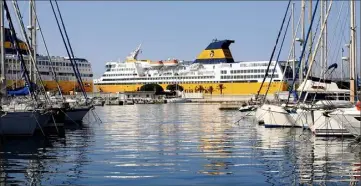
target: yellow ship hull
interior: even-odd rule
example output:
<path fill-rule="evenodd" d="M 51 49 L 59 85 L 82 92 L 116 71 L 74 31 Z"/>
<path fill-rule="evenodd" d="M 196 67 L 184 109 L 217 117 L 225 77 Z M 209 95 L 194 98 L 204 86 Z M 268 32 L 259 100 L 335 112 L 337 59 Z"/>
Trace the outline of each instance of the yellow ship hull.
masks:
<path fill-rule="evenodd" d="M 72 92 L 76 91 L 80 91 L 80 90 L 77 85 L 77 82 L 75 81 L 59 81 L 59 85 L 61 89 L 63 94 L 69 94 Z M 51 92 L 58 91 L 57 85 L 55 81 L 44 81 L 44 86 L 46 90 Z M 22 80 L 14 81 L 16 80 L 7 80 L 7 85 L 8 89 L 25 86 L 24 85 L 24 81 Z M 93 92 L 93 83 L 92 81 L 90 82 L 83 82 L 84 86 L 86 92 Z"/>
<path fill-rule="evenodd" d="M 258 82 L 251 82 L 249 83 L 245 82 L 239 83 L 235 82 L 233 83 L 213 83 L 191 84 L 184 84 L 180 83 L 178 84 L 184 88 L 184 92 L 189 93 L 202 92 L 206 94 L 210 94 L 219 95 L 221 94 L 226 95 L 243 95 L 256 94 L 262 84 Z M 112 93 L 128 91 L 138 91 L 143 84 L 128 84 L 126 85 L 95 85 L 96 91 L 108 93 Z M 268 93 L 274 93 L 278 91 L 286 91 L 289 85 L 285 82 L 272 82 L 269 89 Z M 260 94 L 264 94 L 266 91 L 269 83 L 264 83 L 261 90 Z M 160 84 L 164 90 L 170 84 Z"/>

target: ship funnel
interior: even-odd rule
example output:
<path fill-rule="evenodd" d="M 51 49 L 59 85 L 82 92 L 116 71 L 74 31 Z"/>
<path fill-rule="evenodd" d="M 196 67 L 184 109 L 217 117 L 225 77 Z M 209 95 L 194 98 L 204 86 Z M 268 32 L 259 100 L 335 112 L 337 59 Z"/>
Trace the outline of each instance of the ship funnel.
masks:
<path fill-rule="evenodd" d="M 207 48 L 202 51 L 194 62 L 195 63 L 211 64 L 222 63 L 233 63 L 234 61 L 230 50 L 229 47 L 233 42 L 234 44 L 234 40 L 218 40 L 214 39 L 207 47 Z"/>

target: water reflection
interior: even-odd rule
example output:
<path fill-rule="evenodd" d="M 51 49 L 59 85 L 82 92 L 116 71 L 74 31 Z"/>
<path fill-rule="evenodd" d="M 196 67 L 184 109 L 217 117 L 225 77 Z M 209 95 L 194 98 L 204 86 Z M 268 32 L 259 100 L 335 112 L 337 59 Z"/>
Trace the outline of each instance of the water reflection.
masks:
<path fill-rule="evenodd" d="M 0 148 L 0 180 L 1 184 L 40 185 L 117 185 L 121 183 L 125 185 L 259 185 L 294 185 L 298 184 L 311 185 L 317 184 L 324 185 L 334 184 L 341 185 L 352 185 L 359 179 L 360 157 L 360 145 L 349 145 L 352 139 L 338 139 L 316 138 L 310 132 L 299 129 L 267 129 L 255 123 L 251 120 L 243 120 L 238 124 L 233 123 L 241 117 L 240 113 L 233 111 L 218 111 L 218 105 L 184 104 L 167 104 L 165 105 L 142 105 L 108 106 L 97 108 L 97 112 L 104 123 L 92 123 L 65 129 L 65 137 L 50 136 L 49 140 L 41 137 L 22 140 L 7 140 Z"/>
<path fill-rule="evenodd" d="M 15 183 L 26 182 L 32 184 L 36 183 L 40 183 L 41 177 L 41 173 L 44 172 L 44 166 L 41 160 L 51 158 L 44 155 L 47 148 L 51 148 L 51 144 L 44 138 L 39 138 L 35 138 L 23 139 L 5 139 L 1 148 L 1 170 L 2 174 L 1 178 L 1 182 L 6 183 Z"/>
<path fill-rule="evenodd" d="M 79 178 L 82 171 L 77 171 L 87 160 L 85 152 L 89 144 L 89 137 L 93 135 L 85 128 L 78 125 L 75 129 L 73 125 L 70 130 L 73 131 L 77 131 L 62 138 L 56 135 L 46 138 L 42 136 L 37 136 L 25 138 L 6 138 L 3 143 L 0 149 L 1 166 L 1 176 L 0 180 L 2 184 L 40 185 L 49 180 L 56 180 L 57 174 L 59 173 L 63 174 L 61 182 L 51 182 L 55 183 L 71 184 L 73 182 L 66 177 L 72 177 Z M 70 164 L 64 171 L 61 171 L 61 166 L 67 166 L 65 165 Z M 53 167 L 59 165 L 60 167 L 55 168 Z M 67 127 L 65 130 L 69 130 Z"/>
<path fill-rule="evenodd" d="M 313 136 L 310 132 L 299 129 L 266 129 L 260 126 L 258 127 L 260 142 L 257 150 L 262 162 L 266 165 L 263 175 L 267 177 L 266 182 L 274 185 L 303 184 L 309 185 L 318 184 L 322 185 L 337 184 L 353 184 L 358 181 L 357 174 L 355 178 L 355 173 L 360 174 L 356 170 L 361 158 L 350 149 L 350 144 L 354 139 L 322 138 Z"/>
<path fill-rule="evenodd" d="M 222 122 L 222 118 L 219 113 L 217 115 L 210 113 L 210 116 L 204 118 L 213 118 L 212 123 L 206 122 L 202 122 L 201 125 L 202 133 L 200 137 L 200 151 L 203 155 L 209 162 L 203 165 L 203 170 L 198 171 L 203 174 L 214 175 L 232 174 L 231 170 L 229 170 L 231 165 L 233 165 L 230 159 L 232 155 L 232 150 L 234 147 L 232 136 L 233 132 L 232 127 L 229 123 Z"/>

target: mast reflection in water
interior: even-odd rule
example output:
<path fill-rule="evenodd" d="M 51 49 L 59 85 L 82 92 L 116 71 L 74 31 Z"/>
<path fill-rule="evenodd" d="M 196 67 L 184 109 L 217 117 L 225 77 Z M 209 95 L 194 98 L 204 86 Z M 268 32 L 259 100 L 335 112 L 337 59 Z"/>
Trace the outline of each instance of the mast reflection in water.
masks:
<path fill-rule="evenodd" d="M 60 138 L 55 136 L 45 139 L 41 136 L 27 139 L 6 139 L 0 149 L 1 174 L 0 178 L 1 184 L 40 185 L 192 185 L 281 185 L 310 184 L 328 184 L 347 185 L 354 184 L 359 178 L 360 147 L 356 145 L 349 145 L 352 140 L 314 138 L 310 132 L 299 129 L 266 129 L 251 120 L 243 120 L 238 124 L 234 124 L 242 115 L 236 111 L 220 111 L 217 104 L 170 104 L 156 105 L 134 105 L 98 107 L 97 112 L 103 121 L 103 124 L 95 123 L 85 124 L 81 127 L 66 129 L 64 137 Z"/>

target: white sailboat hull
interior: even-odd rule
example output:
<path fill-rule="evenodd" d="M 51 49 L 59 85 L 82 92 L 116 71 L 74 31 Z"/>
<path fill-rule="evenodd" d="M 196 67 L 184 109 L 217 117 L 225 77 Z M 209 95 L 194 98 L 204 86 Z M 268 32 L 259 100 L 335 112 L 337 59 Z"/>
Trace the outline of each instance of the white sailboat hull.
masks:
<path fill-rule="evenodd" d="M 310 111 L 299 109 L 297 109 L 296 113 L 290 113 L 290 114 L 294 121 L 296 126 L 299 126 L 304 128 L 308 128 L 313 125 L 313 121 L 312 112 Z"/>
<path fill-rule="evenodd" d="M 266 113 L 266 106 L 262 105 L 261 107 L 256 110 L 255 114 L 256 120 L 257 120 L 259 124 L 264 124 L 264 117 Z"/>
<path fill-rule="evenodd" d="M 300 126 L 298 126 L 293 118 L 290 114 L 284 107 L 276 105 L 272 105 L 264 104 L 261 108 L 265 113 L 263 118 L 264 122 L 264 126 L 267 128 L 284 127 L 302 127 L 302 125 Z"/>
<path fill-rule="evenodd" d="M 318 111 L 314 111 L 314 124 L 310 128 L 313 133 L 317 136 L 348 136 L 353 135 L 344 127 L 346 122 L 342 122 L 343 118 L 339 115 L 334 115 L 328 116 L 324 114 L 324 111 L 320 110 L 316 110 Z"/>
<path fill-rule="evenodd" d="M 332 113 L 330 113 L 331 118 L 332 118 L 345 128 L 352 135 L 357 137 L 361 135 L 360 126 L 360 120 L 355 118 L 360 118 L 360 111 L 358 111 L 356 107 L 352 107 L 354 108 L 342 108 Z"/>
<path fill-rule="evenodd" d="M 191 100 L 186 98 L 174 98 L 170 99 L 166 99 L 167 101 L 167 103 L 187 103 L 191 102 Z"/>

